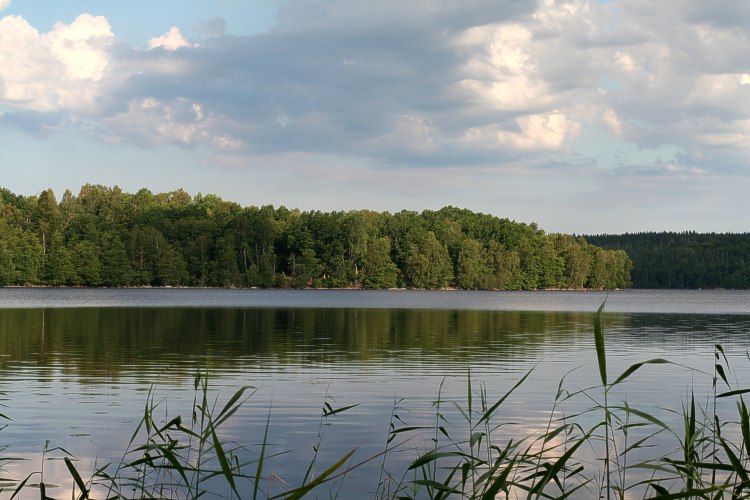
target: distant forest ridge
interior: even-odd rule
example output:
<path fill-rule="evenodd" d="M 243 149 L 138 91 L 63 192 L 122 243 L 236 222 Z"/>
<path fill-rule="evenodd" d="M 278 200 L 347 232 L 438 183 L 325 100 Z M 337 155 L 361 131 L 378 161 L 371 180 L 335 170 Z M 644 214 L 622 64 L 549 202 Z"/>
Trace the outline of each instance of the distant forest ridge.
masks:
<path fill-rule="evenodd" d="M 432 211 L 375 212 L 366 210 L 328 212 L 291 210 L 281 206 L 244 207 L 214 195 L 190 195 L 182 190 L 156 194 L 144 188 L 131 195 L 116 187 L 86 184 L 76 196 L 67 190 L 58 201 L 51 189 L 34 196 L 20 196 L 0 187 L 0 285 L 137 286 L 391 288 L 437 289 L 450 287 L 472 289 L 624 288 L 630 285 L 631 260 L 622 250 L 604 250 L 588 243 L 584 238 L 560 234 L 546 234 L 533 223 L 529 225 L 453 207 Z"/>
<path fill-rule="evenodd" d="M 634 288 L 709 288 L 746 289 L 750 288 L 750 234 L 677 232 L 645 232 L 631 234 L 586 236 L 587 241 L 607 249 L 625 251 L 633 261 L 632 279 Z"/>

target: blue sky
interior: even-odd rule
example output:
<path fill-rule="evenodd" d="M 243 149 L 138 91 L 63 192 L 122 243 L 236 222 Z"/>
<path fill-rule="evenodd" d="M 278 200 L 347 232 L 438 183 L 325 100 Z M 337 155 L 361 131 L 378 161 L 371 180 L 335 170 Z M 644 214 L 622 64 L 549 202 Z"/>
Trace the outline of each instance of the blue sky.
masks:
<path fill-rule="evenodd" d="M 750 231 L 750 8 L 744 2 L 684 0 L 652 1 L 518 0 L 317 0 L 115 1 L 0 0 L 0 185 L 29 196 L 51 186 L 59 196 L 88 182 L 120 186 L 126 190 L 210 192 L 245 205 L 275 204 L 304 209 L 422 210 L 451 204 L 539 225 L 550 232 L 596 233 L 653 230 Z"/>

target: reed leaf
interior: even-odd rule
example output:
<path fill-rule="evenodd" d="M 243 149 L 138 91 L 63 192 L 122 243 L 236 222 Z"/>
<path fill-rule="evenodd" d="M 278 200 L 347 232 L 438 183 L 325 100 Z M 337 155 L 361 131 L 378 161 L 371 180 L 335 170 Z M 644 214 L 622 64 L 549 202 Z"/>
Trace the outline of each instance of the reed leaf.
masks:
<path fill-rule="evenodd" d="M 599 307 L 595 315 L 594 330 L 595 343 L 598 366 L 601 379 L 602 385 L 607 386 L 607 371 L 605 349 L 604 335 L 602 325 L 602 317 L 604 308 L 606 303 L 606 299 Z"/>
<path fill-rule="evenodd" d="M 325 404 L 323 416 L 326 417 L 332 416 L 346 411 L 361 405 L 359 403 L 342 407 L 338 408 L 333 408 L 327 401 Z"/>
<path fill-rule="evenodd" d="M 451 451 L 447 452 L 443 452 L 432 450 L 417 458 L 409 465 L 408 470 L 413 470 L 442 458 L 448 457 L 465 456 L 465 454 L 458 452 Z"/>
<path fill-rule="evenodd" d="M 589 438 L 595 429 L 592 429 L 582 437 L 574 444 L 553 464 L 550 467 L 546 473 L 530 493 L 538 493 L 544 489 L 551 480 L 559 481 L 558 476 L 559 472 L 562 471 L 568 461 L 579 447 L 585 443 L 587 443 Z"/>
<path fill-rule="evenodd" d="M 481 498 L 483 500 L 494 500 L 499 492 L 506 489 L 508 485 L 507 480 L 513 470 L 515 465 L 515 461 L 511 460 L 501 473 L 496 477 L 494 477 L 492 482 L 489 487 L 483 494 Z"/>
<path fill-rule="evenodd" d="M 264 463 L 266 447 L 267 447 L 268 432 L 270 424 L 271 409 L 269 408 L 268 414 L 267 416 L 263 439 L 261 446 L 260 456 L 258 461 L 255 478 L 254 484 L 253 495 L 253 500 L 256 500 L 260 487 L 260 482 Z"/>
<path fill-rule="evenodd" d="M 231 470 L 230 463 L 224 451 L 222 444 L 217 435 L 215 427 L 209 417 L 209 427 L 210 433 L 213 439 L 213 444 L 215 453 L 220 465 L 223 474 L 235 495 L 240 496 L 234 480 L 234 475 Z"/>
<path fill-rule="evenodd" d="M 674 364 L 666 359 L 660 358 L 655 358 L 653 359 L 633 364 L 624 371 L 611 385 L 616 385 L 624 381 L 631 375 L 641 368 L 642 366 L 650 364 Z"/>
<path fill-rule="evenodd" d="M 327 469 L 316 478 L 308 484 L 289 492 L 282 496 L 287 500 L 298 500 L 319 485 L 327 481 L 329 477 L 337 470 L 343 466 L 355 452 L 356 448 L 350 451 L 339 460 Z"/>
<path fill-rule="evenodd" d="M 740 414 L 740 425 L 745 451 L 746 456 L 750 456 L 750 417 L 748 414 L 748 408 L 741 397 L 738 405 L 738 409 Z"/>
<path fill-rule="evenodd" d="M 720 493 L 721 489 L 717 487 L 712 487 L 700 489 L 692 489 L 674 493 L 660 493 L 661 490 L 665 490 L 662 486 L 660 490 L 655 487 L 653 483 L 649 483 L 659 494 L 653 497 L 648 497 L 647 500 L 670 500 L 705 497 L 706 494 L 719 491 Z"/>
<path fill-rule="evenodd" d="M 433 480 L 425 479 L 419 480 L 414 480 L 413 483 L 419 485 L 425 486 L 436 490 L 442 493 L 461 494 L 461 491 L 455 489 L 447 485 Z"/>
<path fill-rule="evenodd" d="M 24 479 L 19 484 L 14 491 L 10 498 L 11 500 L 17 496 L 19 495 L 29 480 L 35 473 L 31 473 Z"/>
<path fill-rule="evenodd" d="M 661 420 L 647 412 L 625 405 L 623 406 L 611 406 L 609 411 L 616 410 L 620 410 L 626 413 L 635 415 L 647 421 L 660 427 L 665 430 L 670 430 L 670 426 L 665 423 Z"/>
<path fill-rule="evenodd" d="M 475 425 L 475 427 L 490 419 L 499 406 L 527 379 L 533 371 L 533 368 L 526 372 L 522 378 L 513 385 L 510 390 L 505 393 L 501 398 L 488 409 L 485 412 L 478 422 Z"/>
<path fill-rule="evenodd" d="M 723 398 L 750 393 L 750 389 L 741 389 L 739 390 L 735 390 L 722 393 L 719 394 L 715 397 L 719 398 Z"/>
<path fill-rule="evenodd" d="M 64 457 L 64 462 L 75 482 L 78 487 L 81 491 L 81 495 L 80 497 L 85 499 L 89 497 L 89 493 L 85 483 L 81 477 L 79 473 L 72 462 L 68 457 Z"/>
<path fill-rule="evenodd" d="M 730 386 L 726 375 L 723 366 L 720 364 L 716 364 L 715 367 L 716 371 L 718 374 L 728 387 Z"/>
<path fill-rule="evenodd" d="M 744 483 L 750 483 L 750 479 L 741 461 L 734 452 L 729 445 L 725 438 L 721 438 L 720 443 L 726 454 L 732 466 L 732 469 L 742 481 Z"/>

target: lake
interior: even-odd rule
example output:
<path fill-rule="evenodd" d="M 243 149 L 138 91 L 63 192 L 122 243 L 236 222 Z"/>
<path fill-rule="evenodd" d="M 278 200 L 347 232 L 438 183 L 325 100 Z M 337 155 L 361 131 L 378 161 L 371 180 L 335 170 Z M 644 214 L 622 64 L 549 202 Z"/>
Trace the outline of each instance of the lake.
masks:
<path fill-rule="evenodd" d="M 384 450 L 395 402 L 403 426 L 432 425 L 436 414 L 433 404 L 440 394 L 448 426 L 460 428 L 461 416 L 449 402 L 467 403 L 467 380 L 477 395 L 482 384 L 491 403 L 499 398 L 532 369 L 530 376 L 501 407 L 502 421 L 513 422 L 512 435 L 529 435 L 547 426 L 560 379 L 570 392 L 596 385 L 599 378 L 593 336 L 594 312 L 606 298 L 604 322 L 609 372 L 612 378 L 634 363 L 661 356 L 681 365 L 647 365 L 610 394 L 610 401 L 627 402 L 677 426 L 681 417 L 670 412 L 684 406 L 692 389 L 702 401 L 711 390 L 715 342 L 723 345 L 736 388 L 750 380 L 750 361 L 745 357 L 750 341 L 750 291 L 487 292 L 423 291 L 118 289 L 0 289 L 0 389 L 4 396 L 4 414 L 12 419 L 1 435 L 7 448 L 2 455 L 29 459 L 4 466 L 0 477 L 20 480 L 40 469 L 45 442 L 74 454 L 80 471 L 90 476 L 93 467 L 120 460 L 152 390 L 161 420 L 180 414 L 189 419 L 195 394 L 194 376 L 207 372 L 211 395 L 222 403 L 243 385 L 257 389 L 222 429 L 222 438 L 247 446 L 248 461 L 258 454 L 267 421 L 270 453 L 291 452 L 268 460 L 263 471 L 272 495 L 299 481 L 311 459 L 318 435 L 322 433 L 317 470 L 322 470 L 356 447 L 355 462 Z M 337 494 L 347 499 L 375 495 L 382 457 L 350 472 Z M 70 497 L 68 473 L 61 459 L 44 462 L 44 483 L 55 486 L 46 493 L 54 497 Z M 386 456 L 388 469 L 402 472 L 416 453 L 430 446 L 429 436 L 415 434 L 399 451 Z M 336 408 L 359 405 L 321 420 L 324 402 Z M 577 401 L 563 410 L 573 414 L 589 403 Z M 58 449 L 47 456 L 63 457 Z"/>

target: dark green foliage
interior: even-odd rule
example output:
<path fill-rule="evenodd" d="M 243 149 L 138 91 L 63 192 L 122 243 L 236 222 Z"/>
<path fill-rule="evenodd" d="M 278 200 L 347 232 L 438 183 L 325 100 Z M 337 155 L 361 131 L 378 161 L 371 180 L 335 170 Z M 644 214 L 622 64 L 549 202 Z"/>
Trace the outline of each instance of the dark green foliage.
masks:
<path fill-rule="evenodd" d="M 242 207 L 213 195 L 190 195 L 183 190 L 155 194 L 145 188 L 132 195 L 118 188 L 86 184 L 76 196 L 67 190 L 58 203 L 51 189 L 26 198 L 0 188 L 0 285 L 107 286 L 315 287 L 381 289 L 399 287 L 435 289 L 452 287 L 467 289 L 623 288 L 629 286 L 630 260 L 623 251 L 605 251 L 569 235 L 547 235 L 534 224 L 529 225 L 453 207 L 419 212 L 378 213 L 366 210 L 329 212 L 290 210 L 282 206 Z"/>
<path fill-rule="evenodd" d="M 446 287 L 450 282 L 452 275 L 450 258 L 446 247 L 437 240 L 433 232 L 429 231 L 417 242 L 411 244 L 406 259 L 404 270 L 408 287 L 433 289 Z"/>
<path fill-rule="evenodd" d="M 610 250 L 623 250 L 632 260 L 632 285 L 639 288 L 750 288 L 750 234 L 719 234 L 715 233 L 701 234 L 693 232 L 676 233 L 672 232 L 607 235 L 587 236 L 586 239 L 591 243 Z"/>

